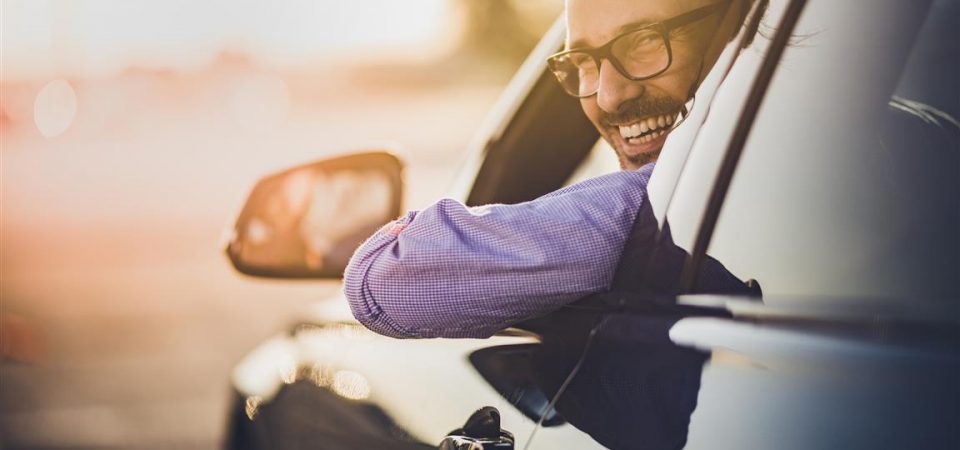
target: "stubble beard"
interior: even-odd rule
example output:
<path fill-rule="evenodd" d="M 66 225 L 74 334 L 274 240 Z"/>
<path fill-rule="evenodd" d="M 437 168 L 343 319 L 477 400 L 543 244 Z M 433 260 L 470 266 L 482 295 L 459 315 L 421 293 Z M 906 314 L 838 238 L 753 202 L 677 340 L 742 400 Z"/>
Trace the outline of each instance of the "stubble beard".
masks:
<path fill-rule="evenodd" d="M 615 153 L 617 156 L 621 170 L 636 170 L 650 163 L 657 161 L 662 150 L 662 146 L 654 151 L 641 154 L 632 157 L 626 154 L 622 150 L 617 148 L 611 144 Z M 610 142 L 608 138 L 608 143 Z"/>
<path fill-rule="evenodd" d="M 599 121 L 598 127 L 606 131 L 602 133 L 609 144 L 613 147 L 622 170 L 638 169 L 643 166 L 656 161 L 660 155 L 662 147 L 647 152 L 629 156 L 618 144 L 621 137 L 616 129 L 619 124 L 631 123 L 648 116 L 671 115 L 675 116 L 684 109 L 684 102 L 671 97 L 664 96 L 653 98 L 636 98 L 622 103 L 616 113 L 610 113 L 602 112 Z"/>

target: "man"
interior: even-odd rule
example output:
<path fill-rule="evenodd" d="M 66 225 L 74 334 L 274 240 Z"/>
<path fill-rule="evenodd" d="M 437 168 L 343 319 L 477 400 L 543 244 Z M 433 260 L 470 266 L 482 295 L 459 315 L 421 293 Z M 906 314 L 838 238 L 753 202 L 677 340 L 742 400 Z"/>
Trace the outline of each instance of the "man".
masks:
<path fill-rule="evenodd" d="M 716 60 L 727 39 L 713 39 L 714 35 L 731 37 L 746 5 L 741 1 L 680 0 L 612 1 L 569 0 L 567 4 L 566 15 L 568 26 L 567 48 L 575 49 L 553 56 L 549 62 L 567 92 L 580 98 L 583 110 L 607 142 L 615 149 L 623 169 L 637 169 L 656 160 L 672 125 L 706 73 Z M 597 59 L 605 59 L 605 64 L 596 65 Z M 602 58 L 611 54 L 617 58 Z M 722 29 L 717 30 L 722 19 Z M 576 49 L 591 49 L 585 52 Z"/>
<path fill-rule="evenodd" d="M 567 93 L 580 98 L 583 111 L 617 153 L 623 171 L 575 184 L 527 203 L 470 208 L 446 198 L 421 211 L 413 211 L 381 229 L 358 249 L 345 272 L 345 294 L 357 319 L 371 330 L 393 337 L 486 337 L 506 327 L 545 314 L 586 295 L 606 291 L 625 278 L 623 261 L 638 261 L 651 254 L 655 245 L 645 188 L 663 144 L 694 91 L 741 25 L 749 0 L 567 0 L 567 50 L 549 58 L 550 67 Z M 734 286 L 740 283 L 719 266 L 711 276 L 718 286 Z M 676 261 L 677 251 L 664 251 L 665 258 Z"/>

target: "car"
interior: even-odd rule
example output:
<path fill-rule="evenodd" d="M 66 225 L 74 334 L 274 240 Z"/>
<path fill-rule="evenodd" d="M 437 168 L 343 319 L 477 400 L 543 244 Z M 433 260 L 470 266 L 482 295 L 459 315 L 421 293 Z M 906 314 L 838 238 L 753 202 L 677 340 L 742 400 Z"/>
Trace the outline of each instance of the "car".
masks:
<path fill-rule="evenodd" d="M 960 196 L 960 124 L 954 119 L 958 105 L 958 5 L 957 1 L 772 0 L 749 16 L 761 33 L 744 32 L 728 46 L 664 148 L 647 191 L 659 236 L 683 254 L 675 294 L 637 290 L 599 293 L 484 339 L 397 340 L 373 334 L 353 319 L 342 297 L 318 303 L 313 314 L 253 349 L 234 369 L 227 449 L 570 449 L 615 448 L 800 449 L 957 448 L 960 444 Z M 374 150 L 310 163 L 265 177 L 255 185 L 229 233 L 225 251 L 238 272 L 263 278 L 339 278 L 352 251 L 364 238 L 401 213 L 403 163 L 393 154 Z M 563 26 L 559 21 L 530 54 L 477 134 L 456 183 L 447 194 L 470 205 L 523 202 L 584 179 L 617 170 L 617 162 L 574 100 L 563 94 L 543 61 L 562 46 Z M 717 260 L 753 289 L 734 295 L 692 289 L 702 267 Z"/>

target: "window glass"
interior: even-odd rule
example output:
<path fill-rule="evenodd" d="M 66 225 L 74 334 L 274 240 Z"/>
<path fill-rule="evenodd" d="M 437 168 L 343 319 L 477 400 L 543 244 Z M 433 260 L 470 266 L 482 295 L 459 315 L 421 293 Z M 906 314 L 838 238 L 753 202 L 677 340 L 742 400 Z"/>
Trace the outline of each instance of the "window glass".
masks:
<path fill-rule="evenodd" d="M 742 279 L 758 279 L 765 295 L 909 298 L 913 301 L 957 295 L 960 213 L 960 147 L 955 130 L 926 116 L 922 105 L 910 102 L 889 104 L 911 49 L 915 29 L 923 23 L 925 7 L 909 3 L 885 2 L 883 12 L 892 20 L 844 21 L 873 6 L 870 0 L 844 2 L 810 1 L 796 33 L 801 38 L 788 49 L 763 104 L 729 190 L 708 253 Z M 938 71 L 937 65 L 912 68 L 921 71 Z"/>
<path fill-rule="evenodd" d="M 767 35 L 754 35 L 750 45 L 742 51 L 736 43 L 729 44 L 720 58 L 699 88 L 692 103 L 689 117 L 670 135 L 663 149 L 648 188 L 654 213 L 660 223 L 669 222 L 673 243 L 688 252 L 692 250 L 711 188 L 715 181 L 718 168 L 744 102 L 750 91 L 753 79 L 763 59 L 770 42 Z M 776 22 L 782 13 L 783 2 L 775 1 L 770 4 L 765 16 L 765 22 Z"/>

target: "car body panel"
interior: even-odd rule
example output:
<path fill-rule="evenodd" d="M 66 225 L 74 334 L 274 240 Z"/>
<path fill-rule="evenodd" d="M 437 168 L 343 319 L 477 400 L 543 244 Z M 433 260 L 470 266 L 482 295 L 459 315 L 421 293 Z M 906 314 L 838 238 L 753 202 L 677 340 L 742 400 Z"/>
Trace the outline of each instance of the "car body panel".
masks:
<path fill-rule="evenodd" d="M 484 348 L 535 343 L 539 340 L 530 334 L 500 335 L 485 339 L 398 340 L 377 335 L 355 322 L 330 322 L 331 312 L 329 308 L 310 321 L 294 326 L 290 332 L 276 335 L 251 352 L 235 368 L 232 377 L 238 408 L 243 405 L 245 417 L 237 420 L 258 422 L 261 409 L 270 405 L 287 390 L 305 391 L 310 384 L 312 389 L 332 393 L 323 403 L 351 404 L 359 402 L 374 404 L 390 420 L 381 422 L 386 427 L 395 427 L 403 433 L 384 429 L 382 435 L 398 435 L 396 445 L 411 443 L 439 443 L 446 434 L 460 425 L 481 404 L 500 408 L 503 422 L 520 438 L 532 432 L 535 422 L 510 406 L 509 402 L 486 382 L 468 360 L 471 353 Z M 596 444 L 571 426 L 545 431 L 539 438 L 556 445 L 574 445 L 578 448 L 589 448 Z M 339 448 L 335 436 L 318 432 L 309 448 Z M 324 421 L 325 412 L 318 408 L 311 420 Z M 409 389 L 396 389 L 396 386 L 416 386 Z M 355 430 L 353 434 L 363 434 L 362 430 Z"/>
<path fill-rule="evenodd" d="M 953 400 L 959 392 L 960 361 L 957 345 L 950 335 L 937 337 L 938 347 L 922 340 L 922 347 L 903 339 L 864 339 L 849 322 L 839 322 L 825 334 L 823 324 L 786 326 L 758 324 L 754 320 L 696 314 L 686 317 L 667 311 L 652 315 L 620 314 L 600 330 L 604 337 L 593 346 L 592 355 L 603 355 L 599 364 L 587 360 L 594 377 L 624 376 L 649 383 L 661 383 L 665 372 L 678 371 L 697 401 L 672 414 L 689 419 L 689 448 L 901 448 L 905 442 L 956 443 L 958 430 L 944 425 L 960 418 L 960 406 Z M 492 337 L 485 340 L 396 340 L 375 335 L 356 323 L 316 320 L 269 340 L 236 367 L 234 385 L 240 398 L 256 397 L 258 409 L 270 405 L 284 390 L 320 390 L 339 400 L 337 410 L 356 403 L 373 404 L 382 412 L 383 435 L 394 436 L 396 445 L 437 443 L 480 405 L 499 407 L 504 427 L 513 432 L 522 446 L 532 431 L 535 423 L 512 406 L 516 399 L 508 399 L 491 387 L 467 360 L 473 351 L 498 347 L 537 344 L 543 341 L 525 333 Z M 533 448 L 604 448 L 569 424 L 540 429 Z M 628 423 L 604 428 L 609 443 L 635 442 L 631 431 L 648 427 L 664 430 L 645 415 L 630 416 L 620 411 L 618 417 Z M 572 361 L 581 356 L 580 349 L 549 343 L 542 352 L 554 361 Z M 589 380 L 570 394 L 589 397 L 609 395 L 595 378 L 581 374 L 577 380 Z M 244 391 L 251 377 L 270 378 L 278 389 L 272 391 Z M 337 436 L 314 432 L 309 448 L 336 448 Z M 672 355 L 695 348 L 703 360 L 678 364 Z M 308 409 L 311 421 L 327 422 L 329 407 Z M 687 434 L 656 432 L 657 442 L 674 442 Z M 559 371 L 547 371 L 554 376 L 543 379 L 545 391 L 555 389 Z M 339 372 L 349 373 L 349 381 L 365 386 L 359 389 L 344 381 L 336 382 Z M 657 408 L 669 408 L 673 403 L 657 400 Z M 355 438 L 366 433 L 358 429 L 345 434 Z M 691 392 L 684 392 L 676 401 L 687 402 Z M 592 418 L 606 413 L 587 409 Z M 886 435 L 876 424 L 892 427 Z M 627 369 L 641 373 L 633 378 Z M 582 415 L 583 409 L 566 414 Z"/>

